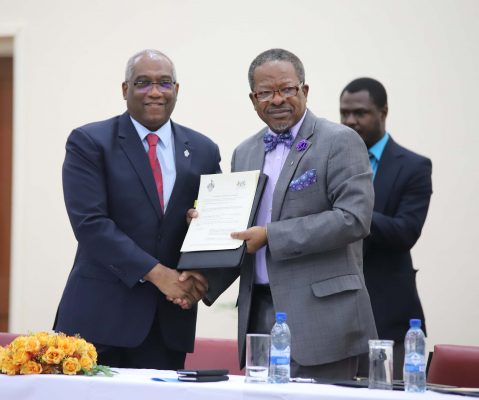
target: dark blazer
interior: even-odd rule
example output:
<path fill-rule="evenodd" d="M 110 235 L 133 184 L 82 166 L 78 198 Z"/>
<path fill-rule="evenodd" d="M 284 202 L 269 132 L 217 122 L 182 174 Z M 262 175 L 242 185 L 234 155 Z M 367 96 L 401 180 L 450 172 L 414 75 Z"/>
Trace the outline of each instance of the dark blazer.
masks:
<path fill-rule="evenodd" d="M 379 337 L 383 339 L 402 341 L 409 326 L 409 318 L 421 318 L 425 330 L 424 315 L 416 287 L 416 271 L 413 267 L 410 251 L 420 236 L 426 217 L 432 192 L 432 185 L 431 181 L 432 165 L 429 159 L 412 152 L 399 145 L 390 137 L 379 162 L 378 169 L 374 180 L 375 200 L 370 236 L 364 241 L 364 274 L 372 305 Z"/>
<path fill-rule="evenodd" d="M 164 295 L 150 282 L 138 282 L 158 262 L 172 268 L 176 267 L 187 228 L 186 211 L 193 206 L 198 193 L 200 175 L 220 172 L 218 146 L 204 135 L 172 122 L 177 176 L 165 215 L 162 213 L 151 168 L 145 150 L 128 114 L 124 113 L 108 120 L 89 124 L 73 130 L 66 143 L 66 155 L 63 167 L 63 185 L 66 208 L 78 245 L 73 267 L 60 302 L 54 329 L 70 334 L 78 333 L 87 340 L 97 344 L 124 347 L 135 347 L 143 341 L 149 332 L 153 319 L 157 314 L 165 343 L 170 349 L 187 352 L 193 349 L 196 319 L 196 307 L 186 311 L 167 301 Z"/>

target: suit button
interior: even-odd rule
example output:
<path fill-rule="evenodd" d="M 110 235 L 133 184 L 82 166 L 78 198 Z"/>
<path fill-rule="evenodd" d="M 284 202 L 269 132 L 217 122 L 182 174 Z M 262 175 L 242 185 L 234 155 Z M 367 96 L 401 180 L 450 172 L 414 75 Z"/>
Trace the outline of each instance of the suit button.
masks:
<path fill-rule="evenodd" d="M 160 233 L 157 237 L 158 240 L 161 240 L 162 236 Z"/>

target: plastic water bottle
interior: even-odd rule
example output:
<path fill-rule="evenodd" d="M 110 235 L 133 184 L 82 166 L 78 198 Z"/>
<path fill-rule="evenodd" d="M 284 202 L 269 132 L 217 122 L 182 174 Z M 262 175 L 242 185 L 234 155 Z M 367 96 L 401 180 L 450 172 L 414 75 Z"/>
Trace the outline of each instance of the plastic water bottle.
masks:
<path fill-rule="evenodd" d="M 273 327 L 271 333 L 270 372 L 270 379 L 272 383 L 288 383 L 290 378 L 290 352 L 291 334 L 288 326 L 286 323 L 286 313 L 282 312 L 276 312 L 276 322 Z"/>
<path fill-rule="evenodd" d="M 424 392 L 426 389 L 426 351 L 425 336 L 421 328 L 421 320 L 417 319 L 410 319 L 410 328 L 406 334 L 404 343 L 405 347 L 405 357 L 403 374 L 405 391 L 408 392 Z"/>

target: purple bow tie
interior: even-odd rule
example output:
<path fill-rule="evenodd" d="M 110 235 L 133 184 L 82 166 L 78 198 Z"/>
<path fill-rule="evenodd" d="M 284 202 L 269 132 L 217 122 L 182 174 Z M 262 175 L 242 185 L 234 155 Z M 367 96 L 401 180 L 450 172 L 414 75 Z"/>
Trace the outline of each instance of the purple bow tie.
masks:
<path fill-rule="evenodd" d="M 288 130 L 289 131 L 278 134 L 272 134 L 268 132 L 264 134 L 263 140 L 265 145 L 265 152 L 267 153 L 275 149 L 278 143 L 282 143 L 289 148 L 291 148 L 293 141 L 292 133 Z"/>

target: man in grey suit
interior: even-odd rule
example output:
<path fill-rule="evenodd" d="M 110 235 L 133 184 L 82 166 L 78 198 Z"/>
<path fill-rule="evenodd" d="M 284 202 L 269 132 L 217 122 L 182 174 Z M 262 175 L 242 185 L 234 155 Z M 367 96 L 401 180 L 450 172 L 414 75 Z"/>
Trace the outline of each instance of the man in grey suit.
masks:
<path fill-rule="evenodd" d="M 233 237 L 246 241 L 248 254 L 241 267 L 238 306 L 238 340 L 241 365 L 244 365 L 245 337 L 247 333 L 269 333 L 273 325 L 276 311 L 286 312 L 292 336 L 291 353 L 291 376 L 327 379 L 350 379 L 357 373 L 358 355 L 368 351 L 368 340 L 377 336 L 370 302 L 362 272 L 362 240 L 369 232 L 374 199 L 371 170 L 365 145 L 353 130 L 317 117 L 306 108 L 308 91 L 302 62 L 293 54 L 283 49 L 270 49 L 258 55 L 249 67 L 250 98 L 258 115 L 268 126 L 242 143 L 235 149 L 232 161 L 232 171 L 261 170 L 269 176 L 256 221 L 256 225 L 245 231 L 232 233 Z M 213 276 L 209 281 L 208 301 L 212 302 L 220 294 Z M 239 270 L 230 278 L 229 283 L 239 274 Z"/>

